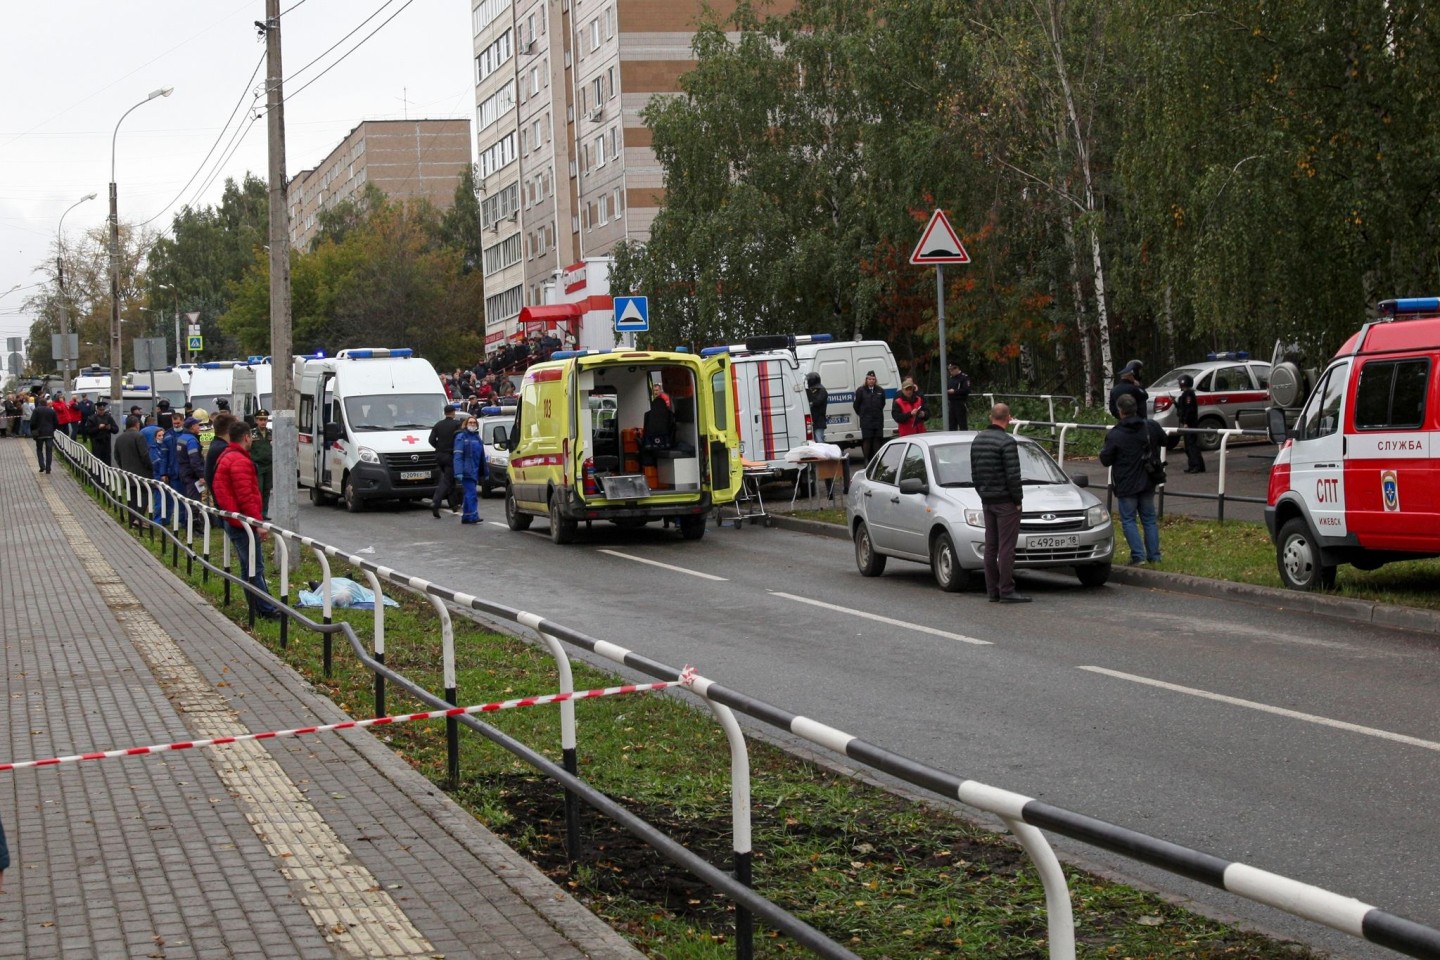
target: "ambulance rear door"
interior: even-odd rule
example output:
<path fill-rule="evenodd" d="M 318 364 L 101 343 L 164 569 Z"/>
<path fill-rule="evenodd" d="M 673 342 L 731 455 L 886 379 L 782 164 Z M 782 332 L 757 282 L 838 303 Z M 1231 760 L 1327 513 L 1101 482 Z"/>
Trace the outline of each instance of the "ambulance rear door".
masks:
<path fill-rule="evenodd" d="M 1304 499 L 1317 535 L 1322 538 L 1341 538 L 1347 535 L 1346 499 L 1344 465 L 1346 436 L 1342 428 L 1351 358 L 1346 358 L 1332 364 L 1302 410 L 1291 449 L 1291 487 Z"/>
<path fill-rule="evenodd" d="M 710 487 L 712 504 L 732 503 L 740 488 L 743 476 L 739 433 L 735 415 L 736 407 L 735 386 L 731 378 L 729 354 L 718 354 L 700 360 L 701 383 L 696 386 L 700 409 L 699 427 L 706 449 L 706 475 L 701 481 Z"/>

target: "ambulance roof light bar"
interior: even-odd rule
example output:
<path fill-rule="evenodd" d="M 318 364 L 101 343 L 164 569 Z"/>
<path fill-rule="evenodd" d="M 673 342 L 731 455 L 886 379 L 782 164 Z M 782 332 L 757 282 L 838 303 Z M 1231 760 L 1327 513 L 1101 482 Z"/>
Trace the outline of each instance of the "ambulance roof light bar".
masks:
<path fill-rule="evenodd" d="M 338 352 L 337 359 L 366 359 L 389 358 L 409 358 L 414 356 L 413 348 L 359 348 L 357 349 L 345 349 Z"/>
<path fill-rule="evenodd" d="M 1403 316 L 1434 315 L 1440 312 L 1440 297 L 1418 297 L 1416 298 L 1401 298 L 1382 301 L 1378 304 L 1378 309 L 1382 322 L 1388 322 Z"/>
<path fill-rule="evenodd" d="M 706 357 L 727 353 L 738 355 L 751 353 L 768 352 L 785 349 L 793 350 L 796 346 L 810 344 L 833 342 L 833 335 L 825 333 L 808 335 L 783 334 L 761 335 L 748 338 L 743 344 L 734 344 L 703 348 L 700 355 Z"/>

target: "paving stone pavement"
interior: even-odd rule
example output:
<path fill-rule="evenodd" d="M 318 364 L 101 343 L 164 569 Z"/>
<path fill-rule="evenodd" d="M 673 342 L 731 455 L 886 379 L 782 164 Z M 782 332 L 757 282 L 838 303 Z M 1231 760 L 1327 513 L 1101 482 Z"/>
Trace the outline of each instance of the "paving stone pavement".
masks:
<path fill-rule="evenodd" d="M 365 731 L 0 772 L 0 810 L 13 858 L 0 899 L 0 958 L 358 958 L 582 958 L 636 960 L 640 954 Z M 14 761 L 340 721 L 347 718 L 255 640 L 203 602 L 90 500 L 57 456 L 53 474 L 38 475 L 30 442 L 0 439 L 0 644 L 5 664 L 2 759 Z"/>

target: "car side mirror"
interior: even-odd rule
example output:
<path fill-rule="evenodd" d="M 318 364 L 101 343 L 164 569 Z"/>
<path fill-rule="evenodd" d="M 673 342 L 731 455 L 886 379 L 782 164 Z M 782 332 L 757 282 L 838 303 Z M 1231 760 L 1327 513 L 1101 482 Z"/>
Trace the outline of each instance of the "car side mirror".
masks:
<path fill-rule="evenodd" d="M 928 485 L 924 480 L 917 478 L 907 478 L 900 481 L 899 490 L 901 494 L 924 494 L 928 493 Z"/>
<path fill-rule="evenodd" d="M 1075 486 L 1083 488 L 1090 486 L 1089 478 L 1087 474 L 1070 474 L 1069 478 Z"/>
<path fill-rule="evenodd" d="M 1290 435 L 1285 416 L 1284 408 L 1274 406 L 1267 408 L 1266 415 L 1267 429 L 1270 441 L 1277 444 L 1283 443 Z"/>
<path fill-rule="evenodd" d="M 329 444 L 338 441 L 344 436 L 343 427 L 339 422 L 331 422 L 324 425 L 322 433 L 322 437 L 325 443 Z"/>
<path fill-rule="evenodd" d="M 491 445 L 499 449 L 505 449 L 508 442 L 507 429 L 503 426 L 493 427 Z"/>

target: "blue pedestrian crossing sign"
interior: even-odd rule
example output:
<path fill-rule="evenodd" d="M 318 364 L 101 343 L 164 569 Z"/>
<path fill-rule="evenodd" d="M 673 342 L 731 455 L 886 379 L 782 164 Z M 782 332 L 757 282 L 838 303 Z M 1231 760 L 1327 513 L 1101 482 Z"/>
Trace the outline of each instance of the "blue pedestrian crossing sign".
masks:
<path fill-rule="evenodd" d="M 187 349 L 193 352 L 203 350 L 203 336 L 189 336 L 187 340 Z"/>
<path fill-rule="evenodd" d="M 644 296 L 614 297 L 614 327 L 617 332 L 648 332 L 648 298 Z"/>

